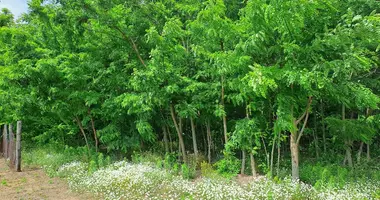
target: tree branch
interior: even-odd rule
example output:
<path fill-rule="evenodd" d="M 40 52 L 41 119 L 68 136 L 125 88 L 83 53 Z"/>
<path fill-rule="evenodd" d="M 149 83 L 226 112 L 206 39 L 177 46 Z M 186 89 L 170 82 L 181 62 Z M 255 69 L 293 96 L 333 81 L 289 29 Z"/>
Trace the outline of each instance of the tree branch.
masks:
<path fill-rule="evenodd" d="M 305 117 L 307 114 L 309 110 L 310 105 L 311 105 L 312 100 L 312 96 L 309 96 L 307 107 L 305 111 L 302 116 L 297 119 L 295 123 L 296 125 L 300 123 Z"/>
<path fill-rule="evenodd" d="M 309 115 L 309 111 L 312 101 L 312 96 L 309 96 L 308 104 L 305 112 L 305 119 L 302 127 L 299 133 L 297 138 L 296 143 L 299 144 L 300 139 L 303 133 L 307 123 Z"/>
<path fill-rule="evenodd" d="M 115 26 L 112 27 L 114 28 L 121 34 L 124 39 L 125 40 L 129 42 L 132 46 L 138 58 L 142 64 L 146 67 L 146 65 L 140 54 L 138 49 L 136 43 L 123 32 L 119 27 Z"/>

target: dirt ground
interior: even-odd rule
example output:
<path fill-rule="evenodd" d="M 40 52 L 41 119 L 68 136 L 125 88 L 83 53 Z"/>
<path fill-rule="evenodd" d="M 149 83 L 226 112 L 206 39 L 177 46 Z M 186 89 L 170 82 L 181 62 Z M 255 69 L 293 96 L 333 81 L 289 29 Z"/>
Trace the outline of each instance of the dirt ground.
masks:
<path fill-rule="evenodd" d="M 65 181 L 58 178 L 50 178 L 44 173 L 42 169 L 23 169 L 23 172 L 19 172 L 11 171 L 7 165 L 4 158 L 0 157 L 0 199 L 5 200 L 12 200 L 16 199 L 21 200 L 65 200 L 84 200 L 93 199 L 87 194 L 80 194 L 73 192 L 69 190 L 68 185 Z"/>

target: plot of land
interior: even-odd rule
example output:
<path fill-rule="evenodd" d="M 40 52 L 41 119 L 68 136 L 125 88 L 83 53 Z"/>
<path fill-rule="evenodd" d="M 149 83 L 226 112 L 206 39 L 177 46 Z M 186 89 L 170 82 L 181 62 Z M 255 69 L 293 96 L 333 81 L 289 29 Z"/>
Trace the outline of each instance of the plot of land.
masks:
<path fill-rule="evenodd" d="M 0 195 L 1 199 L 7 200 L 18 199 L 39 199 L 37 200 L 45 199 L 49 199 L 53 200 L 58 199 L 73 200 L 92 199 L 87 195 L 80 194 L 70 191 L 66 182 L 58 178 L 50 178 L 44 173 L 42 169 L 23 169 L 23 172 L 15 172 L 9 169 L 4 159 L 0 157 Z"/>

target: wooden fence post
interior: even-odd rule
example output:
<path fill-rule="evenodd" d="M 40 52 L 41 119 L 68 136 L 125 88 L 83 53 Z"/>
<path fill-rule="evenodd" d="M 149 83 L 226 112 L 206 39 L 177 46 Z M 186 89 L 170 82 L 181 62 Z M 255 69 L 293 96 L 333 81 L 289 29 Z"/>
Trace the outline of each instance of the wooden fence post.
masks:
<path fill-rule="evenodd" d="M 16 140 L 16 170 L 17 172 L 21 172 L 21 135 L 22 127 L 22 123 L 21 121 L 17 121 L 17 125 Z"/>
<path fill-rule="evenodd" d="M 3 131 L 3 155 L 6 160 L 8 157 L 8 139 L 7 128 L 7 124 L 4 124 Z"/>
<path fill-rule="evenodd" d="M 9 124 L 9 141 L 8 156 L 10 160 L 10 165 L 12 169 L 14 165 L 15 152 L 14 151 L 14 140 L 13 125 L 11 124 Z"/>

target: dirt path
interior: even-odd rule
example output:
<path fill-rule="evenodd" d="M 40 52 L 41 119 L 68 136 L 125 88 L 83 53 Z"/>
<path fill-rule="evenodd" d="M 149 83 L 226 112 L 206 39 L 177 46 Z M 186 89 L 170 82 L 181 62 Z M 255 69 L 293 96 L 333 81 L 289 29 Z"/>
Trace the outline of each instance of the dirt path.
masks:
<path fill-rule="evenodd" d="M 5 159 L 0 157 L 0 199 L 9 200 L 17 199 L 40 200 L 44 199 L 53 200 L 83 200 L 92 199 L 87 195 L 80 194 L 70 191 L 66 182 L 58 178 L 50 178 L 40 169 L 23 169 L 23 172 L 15 172 L 10 170 L 6 164 Z"/>

